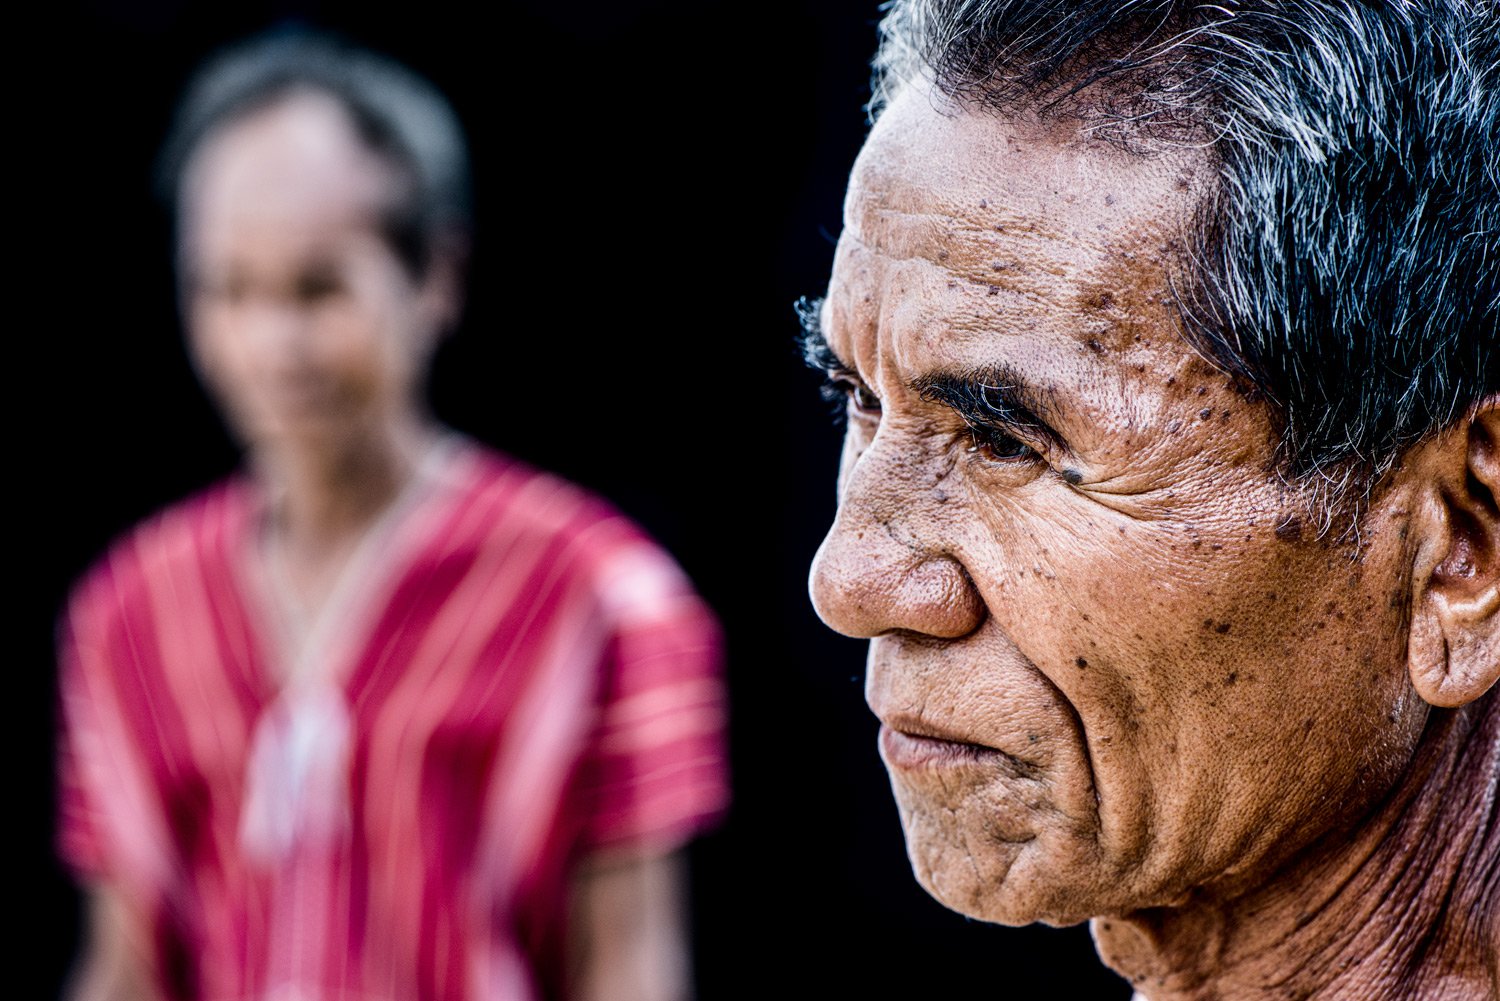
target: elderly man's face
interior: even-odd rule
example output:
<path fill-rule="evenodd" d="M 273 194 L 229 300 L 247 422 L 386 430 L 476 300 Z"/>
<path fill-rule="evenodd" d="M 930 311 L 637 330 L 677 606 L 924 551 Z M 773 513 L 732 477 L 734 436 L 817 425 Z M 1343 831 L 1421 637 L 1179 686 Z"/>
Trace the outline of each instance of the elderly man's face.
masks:
<path fill-rule="evenodd" d="M 854 168 L 822 326 L 850 394 L 837 520 L 816 559 L 811 585 L 819 615 L 842 633 L 871 638 L 867 689 L 918 878 L 948 906 L 1004 923 L 1070 922 L 1254 886 L 1290 853 L 1356 817 L 1395 780 L 1427 714 L 1404 677 L 1406 550 L 1390 511 L 1367 516 L 1361 556 L 1316 539 L 1303 500 L 1274 472 L 1271 418 L 1182 341 L 1170 300 L 1169 268 L 1210 169 L 1193 151 L 1141 157 L 1083 141 L 1076 129 L 957 110 L 913 87 L 886 109 Z"/>

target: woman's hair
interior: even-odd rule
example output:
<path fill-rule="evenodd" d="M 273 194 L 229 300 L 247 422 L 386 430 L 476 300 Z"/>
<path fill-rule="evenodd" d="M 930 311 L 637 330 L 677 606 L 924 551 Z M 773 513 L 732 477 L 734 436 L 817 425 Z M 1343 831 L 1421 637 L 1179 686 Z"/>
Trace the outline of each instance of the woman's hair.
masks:
<path fill-rule="evenodd" d="M 184 176 L 197 150 L 223 127 L 296 94 L 314 92 L 332 97 L 346 111 L 361 140 L 394 169 L 401 184 L 381 223 L 393 250 L 414 275 L 424 275 L 439 241 L 467 235 L 471 225 L 470 174 L 465 139 L 453 109 L 433 85 L 386 57 L 327 34 L 299 27 L 277 29 L 231 46 L 208 61 L 189 84 L 159 161 L 160 194 L 174 210 L 178 209 Z"/>

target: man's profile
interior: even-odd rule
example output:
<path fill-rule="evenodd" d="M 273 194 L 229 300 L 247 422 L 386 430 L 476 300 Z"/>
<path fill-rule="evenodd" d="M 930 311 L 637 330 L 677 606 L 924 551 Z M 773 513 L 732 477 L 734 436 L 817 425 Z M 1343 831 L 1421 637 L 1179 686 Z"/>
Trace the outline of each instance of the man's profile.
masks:
<path fill-rule="evenodd" d="M 852 173 L 828 296 L 803 308 L 809 358 L 848 406 L 837 518 L 812 568 L 812 600 L 829 626 L 871 640 L 866 688 L 917 877 L 936 898 L 967 915 L 1009 924 L 1091 922 L 1100 955 L 1148 998 L 1487 998 L 1500 989 L 1500 453 L 1500 16 L 1492 3 L 1075 3 L 897 1 L 883 19 L 873 127 Z"/>
<path fill-rule="evenodd" d="M 457 315 L 470 228 L 467 155 L 456 117 L 433 87 L 387 58 L 319 34 L 294 29 L 243 42 L 206 66 L 190 87 L 165 154 L 165 185 L 175 216 L 184 329 L 195 366 L 246 454 L 242 472 L 161 512 L 120 539 L 75 589 L 60 631 L 63 717 L 59 848 L 90 894 L 91 936 L 73 990 L 83 999 L 678 998 L 689 992 L 679 848 L 725 805 L 721 696 L 715 619 L 667 555 L 608 503 L 438 425 L 423 402 L 429 361 Z"/>

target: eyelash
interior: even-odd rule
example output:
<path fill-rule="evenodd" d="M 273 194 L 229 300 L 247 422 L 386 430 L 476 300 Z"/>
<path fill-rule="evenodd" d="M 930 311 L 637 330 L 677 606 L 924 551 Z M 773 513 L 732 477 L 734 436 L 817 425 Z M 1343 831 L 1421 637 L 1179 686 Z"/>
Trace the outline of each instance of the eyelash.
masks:
<path fill-rule="evenodd" d="M 993 463 L 1011 463 L 1039 458 L 1037 451 L 1010 433 L 992 426 L 969 422 L 966 429 L 969 440 L 967 451 L 985 461 Z M 856 411 L 867 414 L 877 414 L 881 412 L 880 400 L 864 384 L 851 377 L 839 374 L 828 373 L 820 390 L 823 397 L 834 405 L 834 420 L 841 423 L 847 417 L 851 404 Z"/>
<path fill-rule="evenodd" d="M 1012 463 L 1040 458 L 1036 450 L 1011 434 L 997 428 L 970 422 L 967 426 L 967 433 L 970 442 L 967 451 L 990 463 Z"/>
<path fill-rule="evenodd" d="M 848 376 L 831 372 L 826 375 L 820 391 L 823 398 L 834 405 L 834 420 L 839 423 L 846 418 L 851 405 L 860 413 L 873 415 L 881 412 L 881 405 L 878 397 L 862 383 Z"/>

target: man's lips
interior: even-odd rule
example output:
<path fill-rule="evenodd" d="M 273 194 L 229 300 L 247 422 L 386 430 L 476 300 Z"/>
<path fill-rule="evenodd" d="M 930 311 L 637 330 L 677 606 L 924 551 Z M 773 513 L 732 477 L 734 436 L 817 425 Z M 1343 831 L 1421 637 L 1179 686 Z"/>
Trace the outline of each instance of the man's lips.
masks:
<path fill-rule="evenodd" d="M 907 736 L 940 742 L 981 746 L 955 730 L 934 723 L 920 716 L 904 712 L 881 713 L 877 710 L 876 714 L 886 728 Z"/>
<path fill-rule="evenodd" d="M 1035 777 L 1040 770 L 1037 765 L 994 747 L 966 739 L 963 735 L 916 716 L 902 713 L 881 716 L 880 744 L 883 758 L 890 767 L 900 769 L 917 769 L 948 765 L 987 764 L 1000 767 L 1023 777 Z"/>
<path fill-rule="evenodd" d="M 882 726 L 880 733 L 882 757 L 889 766 L 900 769 L 924 768 L 939 765 L 975 762 L 990 754 L 999 753 L 980 745 L 931 737 Z"/>

